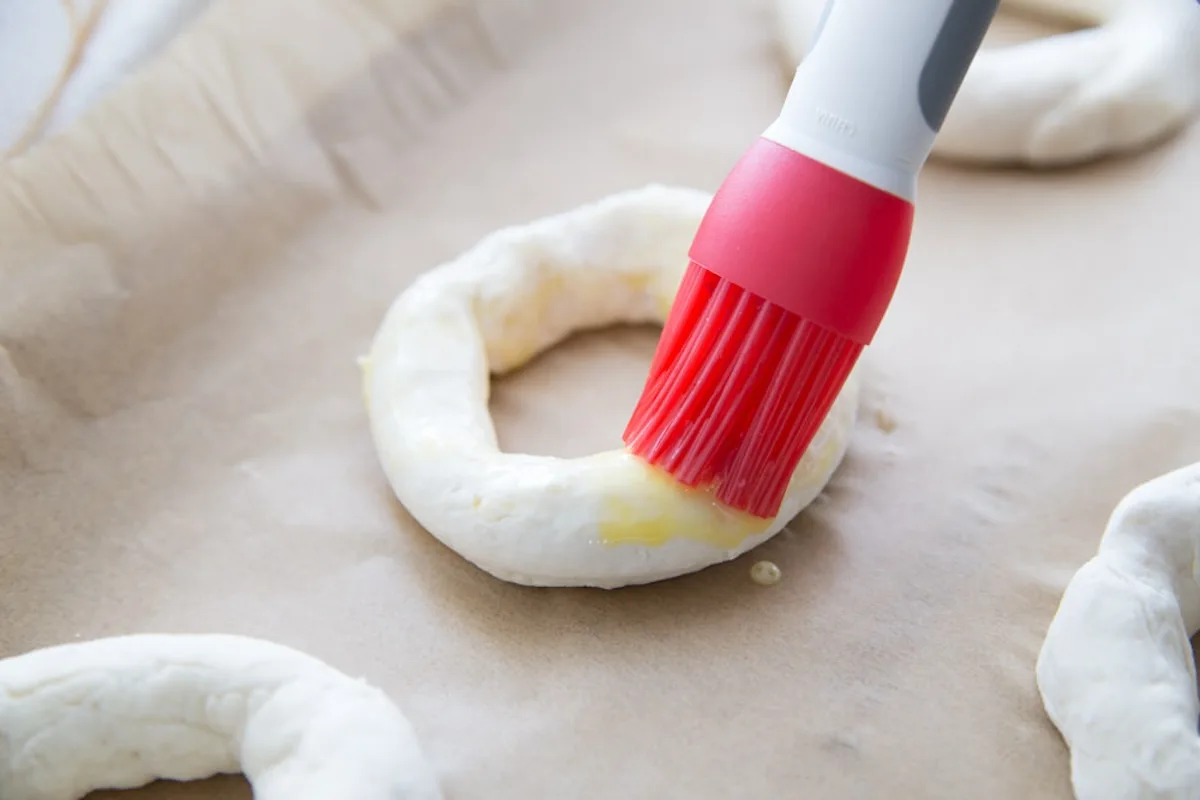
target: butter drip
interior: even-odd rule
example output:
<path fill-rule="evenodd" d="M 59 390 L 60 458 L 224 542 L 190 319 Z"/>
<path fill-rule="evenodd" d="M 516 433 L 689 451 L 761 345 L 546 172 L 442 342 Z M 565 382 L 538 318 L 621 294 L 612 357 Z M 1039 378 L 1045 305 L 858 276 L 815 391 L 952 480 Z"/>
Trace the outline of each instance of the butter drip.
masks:
<path fill-rule="evenodd" d="M 772 586 L 778 583 L 782 577 L 782 573 L 779 567 L 774 562 L 764 560 L 757 562 L 751 567 L 750 574 L 751 580 L 755 583 L 761 586 Z"/>

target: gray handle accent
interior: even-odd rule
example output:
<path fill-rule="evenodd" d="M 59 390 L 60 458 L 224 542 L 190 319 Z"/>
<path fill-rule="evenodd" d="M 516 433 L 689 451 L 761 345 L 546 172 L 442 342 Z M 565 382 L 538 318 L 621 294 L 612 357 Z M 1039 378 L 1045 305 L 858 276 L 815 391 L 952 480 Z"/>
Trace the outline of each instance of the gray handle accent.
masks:
<path fill-rule="evenodd" d="M 955 98 L 967 71 L 977 52 L 996 12 L 999 0 L 954 0 L 921 70 L 918 87 L 918 99 L 922 114 L 933 131 L 939 131 Z"/>

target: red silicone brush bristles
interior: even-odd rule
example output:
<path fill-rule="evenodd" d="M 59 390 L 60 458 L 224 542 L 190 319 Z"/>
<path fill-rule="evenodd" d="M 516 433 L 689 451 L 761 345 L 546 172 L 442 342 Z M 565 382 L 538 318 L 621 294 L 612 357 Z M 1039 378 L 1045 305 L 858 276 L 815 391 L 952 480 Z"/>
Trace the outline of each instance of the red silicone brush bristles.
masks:
<path fill-rule="evenodd" d="M 628 449 L 688 486 L 710 488 L 719 502 L 763 518 L 778 516 L 790 479 L 834 403 L 864 347 L 871 341 L 896 288 L 912 228 L 912 203 L 762 137 L 741 158 L 712 199 L 689 251 L 690 261 L 667 320 L 643 393 L 623 436 Z"/>
<path fill-rule="evenodd" d="M 692 263 L 686 272 L 663 334 L 642 396 L 625 431 L 623 439 L 631 451 L 690 486 L 712 486 L 718 501 L 766 519 L 778 514 L 789 480 L 832 406 L 864 346 L 804 320 Z"/>

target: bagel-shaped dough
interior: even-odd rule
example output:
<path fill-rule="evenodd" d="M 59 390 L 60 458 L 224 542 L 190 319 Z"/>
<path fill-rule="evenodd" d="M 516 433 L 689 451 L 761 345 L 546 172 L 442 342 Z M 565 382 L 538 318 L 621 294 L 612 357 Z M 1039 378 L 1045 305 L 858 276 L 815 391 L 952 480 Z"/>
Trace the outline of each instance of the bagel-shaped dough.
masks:
<path fill-rule="evenodd" d="M 1045 639 L 1037 664 L 1037 681 L 1046 711 L 1070 747 L 1072 780 L 1078 800 L 1194 800 L 1200 797 L 1200 737 L 1197 732 L 1200 703 L 1197 697 L 1196 669 L 1190 639 L 1200 628 L 1200 463 L 1171 472 L 1134 489 L 1115 507 L 1096 554 L 1070 580 Z"/>
<path fill-rule="evenodd" d="M 440 788 L 407 720 L 382 692 L 309 656 L 267 641 L 228 635 L 149 635 L 110 638 L 51 647 L 0 660 L 0 796 L 5 800 L 78 800 L 94 790 L 135 788 L 160 779 L 185 781 L 243 771 L 259 800 L 440 800 Z"/>
<path fill-rule="evenodd" d="M 1195 0 L 1002 0 L 1001 6 L 1066 19 L 1088 28 L 1010 46 L 986 47 L 975 56 L 931 152 L 940 158 L 985 163 L 1017 163 L 1035 167 L 1061 166 L 1146 148 L 1185 127 L 1200 105 L 1200 7 Z M 776 0 L 780 37 L 790 65 L 798 64 L 808 49 L 826 0 Z"/>
<path fill-rule="evenodd" d="M 416 520 L 443 543 L 494 577 L 525 585 L 615 587 L 667 579 L 736 557 L 771 537 L 818 495 L 841 460 L 857 413 L 857 377 L 850 379 L 794 474 L 778 517 L 766 521 L 717 504 L 710 492 L 687 488 L 622 449 L 574 459 L 500 452 L 488 406 L 490 375 L 514 370 L 574 332 L 622 323 L 663 323 L 687 264 L 687 250 L 712 196 L 697 190 L 651 186 L 614 195 L 568 212 L 497 231 L 458 258 L 423 274 L 393 302 L 362 365 L 366 400 L 376 450 L 394 493 Z"/>

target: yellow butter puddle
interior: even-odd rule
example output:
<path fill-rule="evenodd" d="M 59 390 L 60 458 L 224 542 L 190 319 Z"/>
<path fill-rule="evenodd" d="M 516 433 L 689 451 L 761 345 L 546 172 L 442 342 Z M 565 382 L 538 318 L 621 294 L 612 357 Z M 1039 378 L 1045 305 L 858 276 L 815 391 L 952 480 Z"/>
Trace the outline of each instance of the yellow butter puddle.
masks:
<path fill-rule="evenodd" d="M 602 542 L 608 546 L 631 545 L 659 547 L 675 539 L 693 540 L 723 549 L 735 549 L 747 539 L 765 532 L 773 521 L 748 514 L 720 503 L 710 489 L 684 487 L 668 474 L 625 452 L 604 455 L 627 459 L 640 470 L 641 489 L 637 503 L 630 502 L 627 495 L 606 492 L 601 505 L 600 533 Z M 833 469 L 839 456 L 839 443 L 836 436 L 826 436 L 807 463 L 802 462 L 799 473 L 793 480 L 804 483 L 822 481 Z"/>
<path fill-rule="evenodd" d="M 626 452 L 620 451 L 605 456 L 627 460 L 628 464 L 619 473 L 629 477 L 631 468 L 639 472 L 638 502 L 631 502 L 629 495 L 618 492 L 604 492 L 599 527 L 602 543 L 609 546 L 630 545 L 659 547 L 675 539 L 689 539 L 723 549 L 732 549 L 751 537 L 765 532 L 772 522 L 731 508 L 717 501 L 710 490 L 683 486 L 666 473 Z"/>

